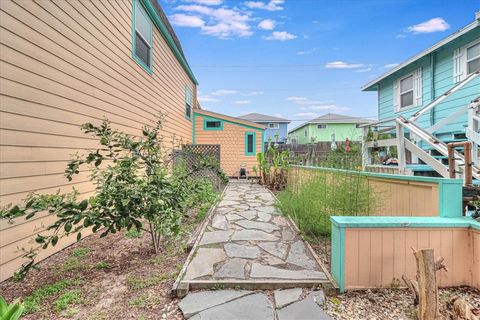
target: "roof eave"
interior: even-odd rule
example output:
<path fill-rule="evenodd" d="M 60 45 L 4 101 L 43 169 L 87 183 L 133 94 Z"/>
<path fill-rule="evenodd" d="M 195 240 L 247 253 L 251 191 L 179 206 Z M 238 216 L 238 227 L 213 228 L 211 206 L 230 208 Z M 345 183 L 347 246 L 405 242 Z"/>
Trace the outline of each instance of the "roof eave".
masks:
<path fill-rule="evenodd" d="M 379 77 L 371 81 L 365 85 L 361 87 L 361 91 L 373 91 L 377 90 L 377 86 L 379 82 L 383 80 L 389 76 L 400 70 L 423 57 L 428 54 L 433 52 L 452 41 L 479 26 L 479 20 L 476 20 L 471 23 L 463 28 L 448 36 L 425 50 L 414 56 L 390 70 L 385 73 Z"/>

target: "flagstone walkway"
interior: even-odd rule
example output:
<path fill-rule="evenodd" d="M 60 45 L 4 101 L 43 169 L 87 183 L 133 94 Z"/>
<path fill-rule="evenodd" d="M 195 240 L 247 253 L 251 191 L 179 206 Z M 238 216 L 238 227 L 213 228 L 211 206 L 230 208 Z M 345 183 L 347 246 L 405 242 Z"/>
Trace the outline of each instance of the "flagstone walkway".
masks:
<path fill-rule="evenodd" d="M 238 289 L 191 293 L 179 304 L 186 317 L 199 319 L 328 319 L 314 298 L 323 293 L 322 291 L 308 291 L 300 289 L 277 290 L 274 299 L 268 297 L 267 293 L 243 290 L 302 288 L 311 288 L 329 282 L 321 267 L 288 219 L 280 214 L 274 205 L 274 195 L 264 187 L 250 182 L 231 182 L 227 185 L 223 198 L 216 208 L 198 243 L 193 249 L 193 253 L 180 283 L 191 290 L 202 289 Z M 307 312 L 306 316 L 297 312 Z M 308 314 L 316 315 L 309 318 Z"/>

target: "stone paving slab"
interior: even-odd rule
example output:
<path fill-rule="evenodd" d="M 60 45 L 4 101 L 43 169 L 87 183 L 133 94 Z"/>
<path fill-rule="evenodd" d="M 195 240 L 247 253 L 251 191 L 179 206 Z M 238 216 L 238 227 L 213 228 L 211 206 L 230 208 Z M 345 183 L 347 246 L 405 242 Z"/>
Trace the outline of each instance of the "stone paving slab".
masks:
<path fill-rule="evenodd" d="M 193 293 L 190 294 L 182 300 L 179 304 L 180 308 L 187 319 L 199 312 L 206 309 L 231 301 L 240 297 L 251 294 L 251 291 L 241 290 L 223 290 L 221 291 L 208 291 Z"/>
<path fill-rule="evenodd" d="M 254 183 L 248 183 L 230 182 L 226 187 L 222 199 L 214 210 L 197 246 L 193 248 L 193 252 L 186 268 L 186 274 L 181 281 L 186 286 L 193 290 L 196 283 L 202 283 L 202 289 L 209 282 L 212 288 L 218 284 L 226 285 L 231 280 L 230 288 L 239 287 L 252 288 L 249 284 L 262 283 L 265 288 L 279 288 L 278 284 L 308 282 L 309 285 L 316 284 L 328 283 L 325 273 L 294 227 L 286 217 L 282 216 L 278 209 L 274 206 L 275 198 L 271 192 L 264 187 Z M 209 252 L 213 255 L 210 259 Z"/>
<path fill-rule="evenodd" d="M 324 296 L 322 291 L 310 291 L 305 292 L 300 287 L 295 289 L 277 290 L 272 297 L 263 292 L 259 292 L 242 290 L 231 290 L 203 291 L 191 293 L 180 302 L 179 306 L 183 313 L 186 319 L 199 320 L 333 320 L 325 312 L 317 302 L 314 297 Z"/>

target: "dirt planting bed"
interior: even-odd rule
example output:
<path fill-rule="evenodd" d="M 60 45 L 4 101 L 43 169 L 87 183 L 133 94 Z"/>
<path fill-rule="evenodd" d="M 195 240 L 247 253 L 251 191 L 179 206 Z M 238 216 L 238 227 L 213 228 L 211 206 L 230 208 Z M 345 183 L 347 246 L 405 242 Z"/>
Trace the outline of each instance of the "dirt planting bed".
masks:
<path fill-rule="evenodd" d="M 91 320 L 110 319 L 183 319 L 180 311 L 177 307 L 177 300 L 170 297 L 170 291 L 174 281 L 187 257 L 184 249 L 190 233 L 199 223 L 194 217 L 187 222 L 184 233 L 178 242 L 167 245 L 162 253 L 154 255 L 149 234 L 134 232 L 111 234 L 104 238 L 93 235 L 46 259 L 39 264 L 40 269 L 31 271 L 22 283 L 9 280 L 0 283 L 0 293 L 9 301 L 19 298 L 25 303 L 27 314 L 21 319 L 87 319 Z"/>

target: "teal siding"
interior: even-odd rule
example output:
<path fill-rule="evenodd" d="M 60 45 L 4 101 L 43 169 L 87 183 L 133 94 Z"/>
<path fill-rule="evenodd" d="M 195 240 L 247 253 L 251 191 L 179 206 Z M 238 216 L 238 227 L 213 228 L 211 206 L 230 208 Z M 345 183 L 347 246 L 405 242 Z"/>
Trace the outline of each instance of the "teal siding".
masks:
<path fill-rule="evenodd" d="M 476 28 L 470 32 L 446 45 L 436 52 L 424 57 L 409 65 L 387 78 L 380 82 L 378 86 L 378 111 L 380 120 L 396 117 L 402 115 L 407 118 L 411 116 L 417 111 L 421 109 L 454 86 L 453 75 L 453 53 L 455 49 L 466 45 L 478 38 L 480 28 Z M 393 104 L 393 84 L 395 80 L 413 71 L 422 66 L 423 93 L 422 91 L 422 105 L 417 107 L 398 112 L 395 112 Z M 418 120 L 418 124 L 423 128 L 428 128 L 434 123 L 446 117 L 455 111 L 455 110 L 468 104 L 475 98 L 480 95 L 480 79 L 477 78 L 435 107 L 433 111 L 421 116 Z M 453 133 L 459 133 L 464 132 L 464 128 L 467 123 L 467 115 L 458 118 L 451 123 L 440 130 L 436 134 L 442 136 L 448 137 Z"/>

